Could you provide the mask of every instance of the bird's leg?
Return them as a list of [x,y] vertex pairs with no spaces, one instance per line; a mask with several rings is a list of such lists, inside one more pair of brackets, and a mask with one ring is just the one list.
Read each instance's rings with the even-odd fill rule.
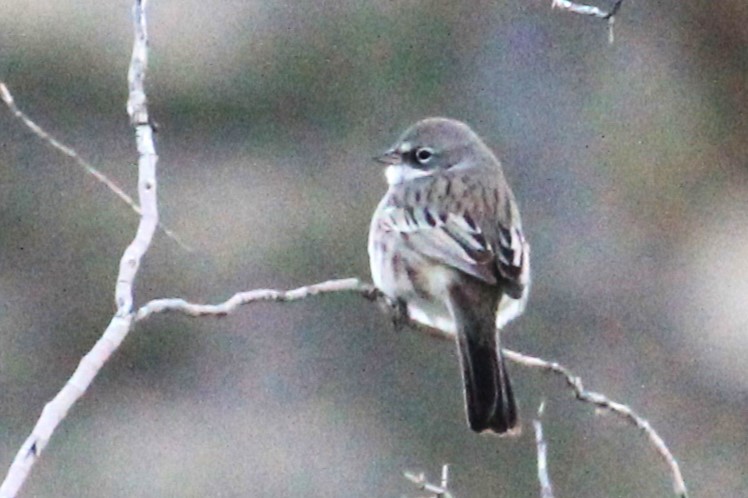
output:
[[378,301],[385,312],[389,314],[391,318],[393,326],[397,333],[407,326],[412,324],[407,311],[407,302],[402,298],[392,298],[384,294],[378,289],[375,288],[363,295],[368,299]]
[[404,299],[400,298],[392,299],[388,297],[386,299],[390,310],[392,322],[394,329],[397,333],[401,331],[410,324],[410,319],[407,310],[407,305]]

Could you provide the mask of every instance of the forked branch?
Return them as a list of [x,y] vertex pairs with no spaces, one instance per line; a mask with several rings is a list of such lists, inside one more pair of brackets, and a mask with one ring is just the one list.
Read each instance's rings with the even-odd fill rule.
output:
[[133,320],[133,288],[141,260],[149,248],[158,223],[156,168],[157,157],[153,140],[153,128],[149,125],[144,86],[145,72],[147,65],[147,35],[144,8],[145,0],[135,2],[134,11],[135,37],[130,68],[128,75],[129,95],[127,107],[135,134],[138,153],[138,190],[140,205],[140,220],[135,236],[122,255],[114,290],[116,311],[105,331],[90,351],[82,359],[72,376],[59,392],[44,408],[30,435],[23,444],[14,459],[4,481],[0,486],[0,498],[12,498],[16,496],[52,435],[69,410],[86,391],[101,368],[121,343],[132,328]]

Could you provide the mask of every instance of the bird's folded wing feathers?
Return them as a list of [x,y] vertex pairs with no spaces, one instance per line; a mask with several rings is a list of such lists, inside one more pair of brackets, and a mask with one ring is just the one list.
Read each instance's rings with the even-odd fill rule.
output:
[[498,236],[492,245],[476,222],[466,213],[460,214],[441,212],[428,208],[388,207],[383,220],[386,229],[398,231],[415,250],[424,255],[482,280],[490,284],[497,284],[499,277],[506,286],[506,292],[513,297],[519,298],[527,284],[529,248],[520,228],[499,226]]

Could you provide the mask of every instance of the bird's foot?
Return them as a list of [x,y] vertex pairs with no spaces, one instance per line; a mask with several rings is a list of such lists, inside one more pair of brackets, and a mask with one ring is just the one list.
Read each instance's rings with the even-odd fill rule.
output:
[[410,323],[410,319],[408,315],[407,304],[403,299],[399,298],[394,299],[386,298],[388,305],[390,309],[392,322],[395,332],[400,332]]

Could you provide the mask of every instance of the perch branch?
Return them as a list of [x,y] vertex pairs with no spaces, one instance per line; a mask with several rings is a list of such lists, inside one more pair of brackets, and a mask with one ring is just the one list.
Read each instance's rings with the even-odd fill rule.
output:
[[31,469],[48,443],[54,431],[72,406],[86,391],[101,368],[121,343],[131,328],[133,321],[133,285],[142,258],[147,251],[158,223],[155,168],[157,160],[153,139],[153,131],[149,123],[143,86],[147,61],[147,36],[144,11],[145,4],[144,0],[135,2],[134,8],[135,38],[128,79],[129,87],[128,110],[136,135],[136,142],[139,155],[138,168],[139,175],[138,190],[141,209],[141,217],[135,237],[123,253],[116,282],[115,291],[116,312],[102,336],[88,353],[83,357],[73,375],[59,392],[44,408],[31,434],[23,444],[13,461],[7,475],[0,488],[0,498],[14,498],[28,476]]
[[219,316],[226,315],[234,311],[240,306],[260,301],[275,301],[286,302],[299,300],[316,295],[343,292],[353,292],[358,293],[371,300],[376,299],[380,293],[371,285],[363,282],[356,278],[331,280],[286,291],[269,289],[260,289],[236,293],[232,297],[220,304],[205,304],[191,303],[182,299],[172,298],[152,300],[141,307],[135,314],[135,321],[141,321],[153,314],[171,311],[180,312],[192,316],[204,316],[208,315]]
[[[193,316],[223,316],[235,311],[238,307],[260,301],[294,301],[316,295],[341,292],[353,292],[361,295],[369,300],[376,300],[386,305],[386,300],[376,288],[355,278],[331,280],[286,291],[269,289],[261,289],[237,293],[222,303],[213,305],[193,303],[180,299],[159,299],[148,302],[135,313],[135,321],[141,321],[153,314],[170,311],[183,313]],[[662,439],[647,421],[626,405],[611,400],[604,395],[586,390],[580,378],[572,374],[570,370],[557,362],[551,362],[504,348],[501,349],[506,358],[523,366],[541,369],[562,376],[578,400],[611,412],[637,427],[647,436],[651,444],[669,467],[672,477],[674,492],[678,497],[683,498],[687,496],[686,486],[677,462]],[[413,327],[440,338],[450,337],[436,330],[411,323]]]
[[[138,216],[142,215],[141,209],[137,202],[111,179],[77,153],[73,148],[66,145],[50,134],[18,108],[13,97],[5,83],[0,80],[0,96],[13,115],[17,118],[39,138],[58,151],[74,160],[84,171],[89,174],[106,187],[133,210]],[[189,252],[194,251],[174,232],[159,221],[158,225],[165,235],[173,240],[184,249]]]

